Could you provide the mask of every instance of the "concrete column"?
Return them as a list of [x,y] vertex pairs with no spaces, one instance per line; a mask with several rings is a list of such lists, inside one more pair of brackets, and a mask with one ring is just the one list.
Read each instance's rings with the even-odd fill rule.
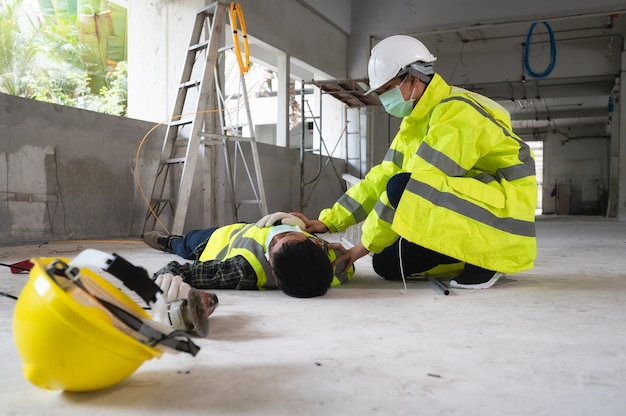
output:
[[367,77],[367,67],[371,51],[370,38],[368,35],[353,35],[348,36],[348,60],[347,58],[348,65],[347,72],[349,77],[355,78],[355,79]]
[[624,83],[626,76],[626,52],[621,52],[621,60],[620,83],[618,97],[618,103],[615,109],[614,119],[617,119],[617,125],[613,127],[617,129],[618,151],[618,161],[617,159],[618,170],[617,219],[621,222],[626,221],[626,89]]
[[285,53],[279,53],[277,56],[277,80],[278,84],[277,95],[277,114],[276,137],[275,145],[283,147],[289,147],[289,106],[290,84],[290,55]]
[[610,130],[611,139],[609,146],[609,176],[608,180],[609,190],[607,205],[605,216],[609,218],[617,218],[617,212],[619,189],[619,151],[620,147],[619,128],[620,121],[619,88],[619,84],[616,83],[611,95],[613,105],[611,117]]

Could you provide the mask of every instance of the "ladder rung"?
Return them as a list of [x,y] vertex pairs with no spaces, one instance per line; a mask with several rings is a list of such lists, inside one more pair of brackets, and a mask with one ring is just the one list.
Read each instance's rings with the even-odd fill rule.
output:
[[221,53],[229,50],[234,49],[234,45],[228,45],[230,46],[225,46],[218,49],[219,53]]
[[215,10],[218,5],[218,2],[215,2],[201,9],[196,13],[199,14],[204,14],[208,16],[212,16]]
[[178,158],[174,158],[166,159],[164,162],[164,163],[169,164],[174,164],[183,163],[187,160],[186,159],[185,157],[180,157]]
[[180,84],[179,88],[182,89],[186,88],[190,88],[201,85],[201,81],[197,80],[190,80],[190,81]]
[[239,124],[235,124],[225,125],[223,128],[224,131],[229,130],[236,130],[240,128],[245,127],[249,125],[248,123],[241,123]]
[[170,126],[179,126],[183,125],[190,124],[193,122],[193,119],[177,119],[179,120],[174,120],[169,123]]
[[229,135],[220,134],[205,132],[199,132],[199,135],[210,139],[218,139],[222,140],[226,139],[230,141],[248,142],[252,142],[253,138],[252,137],[248,137]]
[[202,139],[200,143],[200,145],[208,146],[217,145],[222,145],[223,143],[223,141],[222,140],[210,139]]
[[188,50],[190,51],[188,52],[197,52],[201,50],[205,49],[208,47],[209,41],[207,40],[208,41],[201,42],[190,46]]
[[239,200],[238,203],[247,204],[258,204],[262,202],[259,200]]
[[151,201],[151,205],[154,209],[162,205],[160,204],[172,204],[173,200],[170,198],[159,198]]

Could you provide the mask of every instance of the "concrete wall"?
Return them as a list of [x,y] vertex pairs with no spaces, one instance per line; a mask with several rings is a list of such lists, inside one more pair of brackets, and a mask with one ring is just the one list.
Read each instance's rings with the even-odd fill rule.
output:
[[[0,166],[0,244],[14,244],[45,241],[53,239],[75,239],[138,235],[143,224],[144,211],[134,179],[136,151],[142,138],[153,125],[147,122],[112,116],[0,94]],[[156,162],[160,149],[160,142],[151,141],[144,147],[139,167],[144,184],[147,174],[156,169]]]
[[[112,116],[0,94],[0,175],[0,245],[39,243],[51,240],[139,237],[143,228],[147,208],[140,192],[140,185],[149,199],[165,131],[160,126],[147,135],[156,124],[138,120]],[[299,151],[259,144],[260,160],[270,211],[298,210],[300,192]],[[194,182],[194,195],[185,226],[185,230],[212,225],[206,223],[208,200],[213,197],[219,205],[220,223],[232,222],[229,197],[205,196],[202,180],[216,180],[224,187],[226,176],[222,173],[216,178],[197,178]],[[341,187],[327,170],[323,175],[324,185],[316,187],[310,203],[303,211],[314,217],[320,209],[332,203],[342,192]],[[315,175],[317,161],[307,154],[305,175],[308,179]],[[259,216],[259,210],[240,211],[240,220],[255,221]],[[143,140],[138,162],[140,182],[136,181],[135,157]],[[205,165],[212,159],[207,157],[203,160]],[[204,169],[198,169],[200,176]]]

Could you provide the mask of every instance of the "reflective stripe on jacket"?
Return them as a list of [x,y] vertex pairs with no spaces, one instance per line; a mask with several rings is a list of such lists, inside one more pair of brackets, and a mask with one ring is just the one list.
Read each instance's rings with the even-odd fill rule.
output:
[[[393,243],[399,235],[409,241],[435,251],[490,270],[512,273],[532,268],[536,253],[534,220],[537,197],[534,159],[529,146],[513,133],[508,112],[490,99],[448,84],[436,73],[410,115],[404,118],[383,162],[372,169],[361,182],[349,189],[331,209],[322,211],[319,218],[333,232],[364,219],[362,243],[368,250],[377,253]],[[385,190],[387,181],[398,172],[411,172],[411,178],[396,210],[390,206]]]
[[[271,227],[258,227],[254,224],[237,223],[218,228],[211,236],[205,248],[200,257],[200,261],[218,260],[222,261],[240,255],[244,257],[253,268],[257,277],[257,288],[262,289],[277,289],[270,265],[265,256],[265,242]],[[338,276],[335,274],[331,286],[336,286],[352,278],[354,267],[346,274]],[[336,257],[335,250],[331,250],[328,254],[331,263]],[[305,232],[308,237],[312,235]]]

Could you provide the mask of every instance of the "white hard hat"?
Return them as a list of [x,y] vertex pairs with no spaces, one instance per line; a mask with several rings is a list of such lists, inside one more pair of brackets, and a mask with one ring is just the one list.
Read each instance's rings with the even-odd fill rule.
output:
[[412,37],[404,35],[395,35],[384,39],[376,45],[372,50],[368,65],[368,73],[370,89],[366,94],[370,93],[396,77],[401,70],[414,63],[431,63],[435,61],[436,57],[432,55],[422,42]]

